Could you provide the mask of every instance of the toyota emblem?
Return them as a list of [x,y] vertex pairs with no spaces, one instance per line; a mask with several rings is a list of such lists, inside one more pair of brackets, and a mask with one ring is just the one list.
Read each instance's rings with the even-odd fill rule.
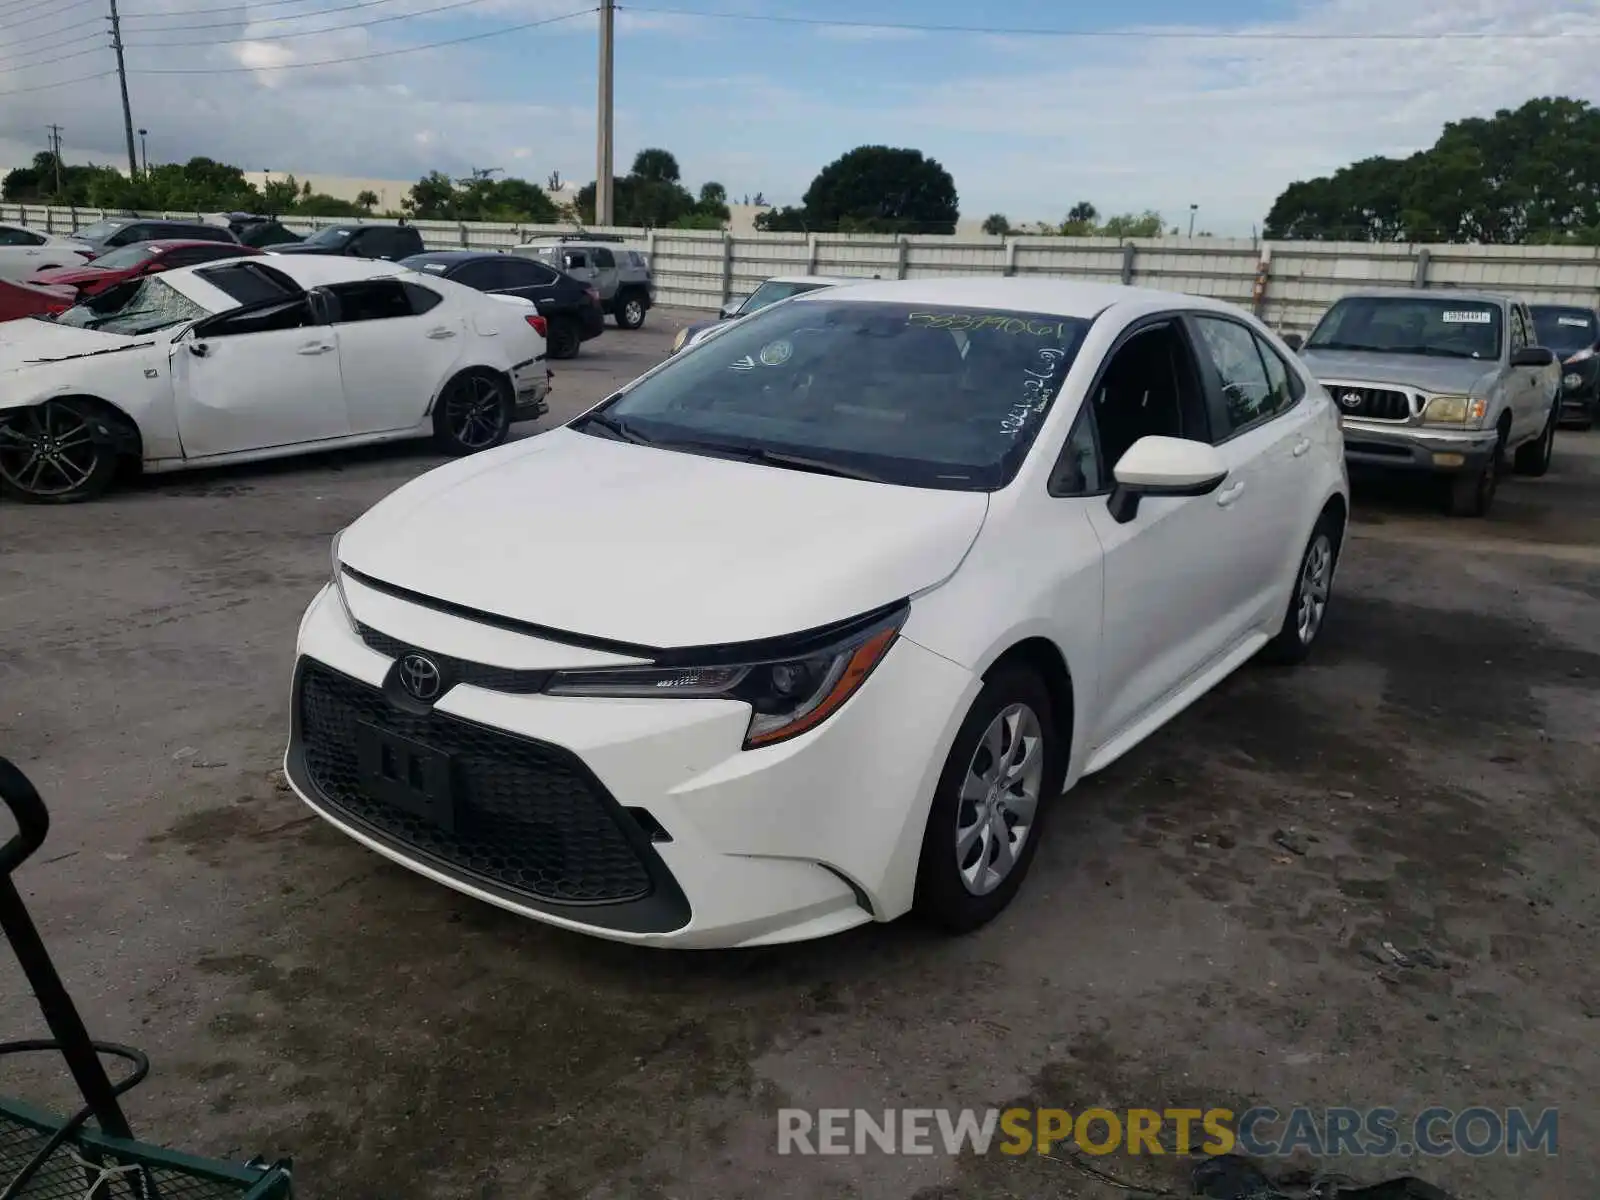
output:
[[1343,407],[1353,409],[1360,407],[1362,402],[1362,397],[1360,393],[1352,391],[1344,393],[1340,397],[1340,402]]
[[438,698],[442,689],[442,676],[439,667],[430,659],[420,654],[412,653],[402,657],[399,666],[399,679],[406,692],[418,701],[428,703]]

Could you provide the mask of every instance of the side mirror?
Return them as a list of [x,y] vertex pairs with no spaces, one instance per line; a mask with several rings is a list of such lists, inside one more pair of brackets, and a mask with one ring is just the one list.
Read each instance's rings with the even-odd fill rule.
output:
[[1300,334],[1291,332],[1283,335],[1282,339],[1287,346],[1292,350],[1297,353],[1301,350],[1304,344],[1304,338]]
[[1216,448],[1206,443],[1185,439],[1151,435],[1139,439],[1124,454],[1113,469],[1114,486],[1108,499],[1109,512],[1118,523],[1128,523],[1136,517],[1142,497],[1198,497],[1214,492],[1228,475],[1228,466]]
[[207,344],[196,340],[189,341],[189,350],[192,355],[203,358],[209,354],[209,349]]
[[738,315],[739,309],[743,302],[743,298],[728,300],[721,308],[719,312],[719,319],[724,320],[731,319]]
[[1555,353],[1548,348],[1539,346],[1527,346],[1513,352],[1510,365],[1514,367],[1541,367],[1550,365],[1556,361]]
[[7,759],[0,757],[0,803],[9,810],[16,824],[17,832],[0,846],[0,878],[7,876],[44,843],[49,827],[49,814],[38,793],[28,778]]

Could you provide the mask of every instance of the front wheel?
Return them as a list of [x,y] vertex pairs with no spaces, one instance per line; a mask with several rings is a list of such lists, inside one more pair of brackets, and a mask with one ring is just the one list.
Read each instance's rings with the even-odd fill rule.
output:
[[1454,516],[1480,518],[1486,516],[1493,504],[1503,467],[1505,439],[1503,433],[1485,464],[1475,472],[1457,475],[1450,480],[1449,511]]
[[1558,395],[1549,413],[1544,431],[1537,440],[1519,447],[1514,456],[1514,467],[1517,473],[1531,477],[1540,477],[1547,473],[1552,460],[1553,446],[1561,409],[1561,399]]
[[968,932],[990,921],[1008,905],[1022,884],[1037,849],[1043,808],[1060,790],[1065,768],[1066,748],[1055,721],[1049,692],[1035,672],[1016,666],[999,672],[985,684],[958,732],[935,790],[925,831],[917,875],[914,907],[920,916],[952,933]]
[[1314,530],[1304,552],[1286,614],[1279,631],[1263,649],[1262,656],[1266,661],[1287,665],[1299,664],[1307,659],[1325,622],[1337,560],[1341,533],[1336,517],[1325,513]]
[[645,300],[636,293],[625,293],[618,298],[615,318],[617,325],[622,329],[635,330],[644,325],[646,310]]
[[504,380],[484,372],[471,372],[456,377],[445,388],[435,409],[435,441],[446,454],[462,456],[489,449],[504,442],[509,432],[513,408],[510,386]]
[[90,500],[104,493],[114,480],[118,463],[116,437],[103,418],[87,407],[66,399],[55,399],[40,405],[0,413],[0,491],[23,502],[64,504]]

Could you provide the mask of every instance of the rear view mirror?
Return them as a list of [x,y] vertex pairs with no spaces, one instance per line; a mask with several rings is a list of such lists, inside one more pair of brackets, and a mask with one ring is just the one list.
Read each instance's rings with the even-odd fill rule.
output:
[[[43,844],[49,828],[49,815],[37,791],[26,776],[7,759],[0,757],[0,803],[9,813],[17,831],[0,846],[0,878],[8,875]],[[0,823],[0,832],[4,831],[5,823]]]
[[1107,502],[1111,515],[1120,523],[1127,523],[1137,515],[1140,500],[1144,497],[1193,497],[1206,495],[1216,490],[1228,475],[1227,464],[1215,447],[1199,441],[1154,435],[1141,438],[1126,451],[1113,468],[1114,486]]
[[1289,348],[1297,353],[1302,349],[1304,342],[1302,335],[1295,333],[1287,333],[1282,336],[1282,339]]

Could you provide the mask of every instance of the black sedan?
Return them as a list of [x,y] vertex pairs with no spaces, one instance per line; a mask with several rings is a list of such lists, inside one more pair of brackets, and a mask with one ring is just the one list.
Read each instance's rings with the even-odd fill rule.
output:
[[575,358],[582,343],[602,334],[605,320],[597,290],[540,262],[507,253],[466,251],[438,251],[413,255],[400,261],[400,265],[422,272],[440,276],[484,292],[513,295],[532,300],[548,324],[547,353],[551,359]]
[[1530,305],[1534,323],[1537,344],[1555,350],[1563,369],[1561,421],[1585,428],[1591,427],[1600,416],[1600,313],[1588,306]]

